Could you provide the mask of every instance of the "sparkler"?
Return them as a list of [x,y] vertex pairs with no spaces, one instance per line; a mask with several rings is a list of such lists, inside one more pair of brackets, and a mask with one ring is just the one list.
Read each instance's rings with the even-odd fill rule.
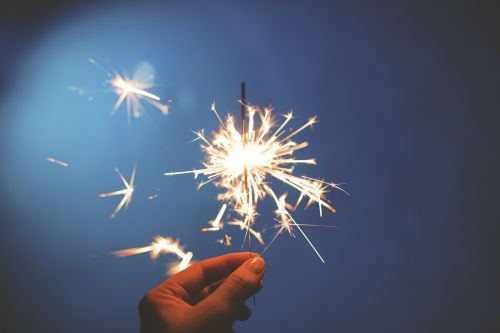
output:
[[[210,183],[224,190],[216,198],[224,203],[219,213],[221,217],[228,204],[240,219],[227,223],[238,226],[245,231],[244,242],[252,236],[262,244],[264,243],[259,233],[252,229],[257,213],[257,204],[269,195],[276,203],[278,220],[278,232],[273,239],[285,229],[291,234],[292,228],[296,228],[311,247],[322,262],[324,261],[320,254],[301,228],[302,224],[296,222],[290,213],[306,198],[307,202],[306,207],[314,203],[318,204],[320,216],[322,216],[323,207],[335,213],[325,194],[334,188],[341,189],[338,184],[325,182],[321,180],[293,174],[295,166],[301,164],[316,165],[315,159],[295,159],[295,152],[308,146],[307,142],[296,143],[292,139],[299,133],[317,122],[317,118],[313,117],[300,127],[288,134],[285,128],[293,117],[292,111],[283,116],[283,121],[278,125],[272,114],[273,109],[247,105],[242,100],[243,112],[243,122],[241,132],[235,126],[234,118],[230,113],[224,122],[216,110],[215,103],[212,104],[211,110],[218,119],[220,126],[219,130],[213,134],[211,139],[207,138],[203,130],[196,132],[196,140],[201,140],[201,148],[205,155],[203,168],[186,171],[165,173],[165,175],[194,174],[195,179],[200,175],[205,176],[198,188]],[[283,195],[280,200],[271,186],[272,179],[282,182],[298,192],[299,197],[294,207],[286,203]],[[248,113],[248,124],[245,124],[244,112]],[[261,126],[257,126],[256,114]],[[216,226],[220,228],[220,218]]]
[[127,209],[129,205],[132,200],[134,189],[134,185],[136,170],[136,166],[134,166],[131,176],[129,181],[126,180],[119,170],[115,166],[115,169],[124,185],[125,185],[125,188],[120,190],[108,193],[100,194],[99,193],[99,197],[103,197],[116,196],[123,195],[123,197],[112,214],[111,215],[112,220],[125,205],[125,209]]
[[48,156],[47,161],[64,167],[68,167],[69,165],[68,163],[55,159],[51,157],[49,157]]
[[193,256],[193,252],[185,252],[183,246],[179,245],[179,240],[174,240],[170,237],[166,237],[156,236],[151,244],[145,247],[125,249],[112,252],[112,254],[118,257],[125,257],[149,252],[152,260],[156,260],[161,254],[174,254],[180,259],[180,263],[174,263],[170,265],[167,274],[172,275],[190,266],[190,263]]

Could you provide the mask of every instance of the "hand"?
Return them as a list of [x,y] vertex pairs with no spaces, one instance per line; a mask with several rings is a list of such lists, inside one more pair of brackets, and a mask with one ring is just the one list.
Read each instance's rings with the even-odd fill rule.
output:
[[251,311],[244,303],[250,296],[258,292],[262,287],[262,280],[265,269],[265,261],[256,253],[241,252],[229,254],[201,261],[178,273],[149,291],[139,303],[139,310],[141,322],[141,333],[230,333],[235,320],[246,320],[251,316]]

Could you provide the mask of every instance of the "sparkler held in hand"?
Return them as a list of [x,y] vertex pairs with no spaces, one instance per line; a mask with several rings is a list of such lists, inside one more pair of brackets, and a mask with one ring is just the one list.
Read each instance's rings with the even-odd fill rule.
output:
[[[335,213],[335,210],[326,197],[326,193],[335,188],[340,189],[339,185],[308,177],[294,175],[295,166],[300,164],[315,165],[317,161],[313,158],[297,160],[294,156],[297,151],[308,147],[308,142],[297,143],[293,140],[296,135],[317,122],[317,118],[313,117],[300,127],[288,134],[285,128],[294,116],[291,111],[282,116],[283,120],[279,125],[273,116],[271,108],[261,108],[241,102],[244,109],[243,116],[248,113],[248,123],[243,119],[243,128],[238,132],[233,115],[229,114],[224,122],[219,115],[213,102],[211,109],[219,121],[221,128],[208,139],[203,130],[196,132],[196,139],[201,141],[201,148],[205,155],[202,168],[189,171],[168,172],[164,175],[194,174],[195,178],[201,175],[205,177],[199,185],[201,187],[208,183],[212,183],[223,191],[216,198],[229,206],[238,218],[230,224],[238,225],[245,233],[245,239],[253,236],[262,243],[255,233],[251,232],[257,213],[258,202],[269,196],[274,200],[279,214],[278,223],[287,223],[286,228],[290,232],[295,227],[308,243],[322,262],[325,261],[302,229],[300,224],[295,221],[291,214],[291,207],[297,207],[304,198],[308,201],[306,206],[317,203],[321,217],[323,207]],[[279,199],[271,185],[271,180],[277,180],[297,191],[299,196],[295,206],[291,206]]]

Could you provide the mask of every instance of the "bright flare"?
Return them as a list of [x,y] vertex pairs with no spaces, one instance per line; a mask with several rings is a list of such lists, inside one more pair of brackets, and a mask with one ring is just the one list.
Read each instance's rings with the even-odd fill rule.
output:
[[[261,109],[255,106],[246,106],[248,117],[247,127],[244,132],[244,137],[236,128],[233,116],[229,114],[224,122],[216,111],[215,104],[212,104],[212,110],[220,122],[220,129],[208,140],[203,130],[195,132],[197,139],[202,141],[201,148],[205,155],[204,168],[189,171],[164,173],[167,175],[173,175],[193,173],[196,179],[200,174],[206,177],[201,183],[199,187],[211,182],[224,191],[217,196],[218,200],[230,205],[240,219],[227,223],[239,226],[245,233],[245,237],[253,236],[263,245],[261,234],[252,229],[257,213],[257,203],[268,195],[274,200],[277,208],[278,226],[282,226],[274,238],[285,229],[291,234],[293,228],[297,228],[302,235],[322,261],[324,260],[301,228],[301,224],[296,223],[290,212],[296,208],[304,198],[308,200],[306,207],[314,203],[318,204],[320,216],[324,207],[332,212],[336,212],[324,195],[334,188],[339,188],[337,184],[324,182],[320,180],[294,174],[294,167],[298,164],[305,164],[316,165],[315,159],[297,159],[293,156],[295,152],[308,146],[307,142],[297,143],[291,140],[297,134],[317,122],[315,116],[310,119],[298,129],[287,133],[286,127],[292,118],[292,111],[283,116],[283,121],[277,126],[270,108]],[[285,196],[279,198],[271,187],[273,179],[278,180],[296,190],[299,196],[294,207],[285,203]],[[216,225],[212,223],[213,228],[220,228],[220,218]],[[257,126],[256,115],[261,125]],[[221,211],[225,209],[224,205]]]
[[174,240],[170,237],[166,237],[156,236],[153,242],[148,246],[137,248],[133,248],[115,251],[112,254],[118,257],[125,257],[149,252],[152,260],[156,260],[160,254],[174,254],[181,260],[177,263],[174,263],[169,266],[168,275],[172,275],[190,266],[190,263],[193,256],[193,252],[185,252],[183,246],[179,246],[179,240]]
[[[127,116],[129,123],[132,117],[139,118],[147,114],[145,109],[141,103],[144,101],[161,111],[164,116],[168,115],[169,111],[169,105],[160,103],[160,97],[146,90],[154,87],[154,69],[152,65],[146,62],[139,63],[131,77],[126,74],[120,74],[115,71],[110,72],[100,65],[94,59],[88,58],[89,62],[93,65],[97,67],[105,73],[107,77],[106,84],[111,87],[118,97],[112,110],[113,115],[125,101],[126,104]],[[75,92],[80,95],[87,95],[91,92],[81,87],[75,86],[69,86],[68,89]],[[88,99],[93,100],[95,96],[89,96]],[[172,102],[172,100],[167,100],[167,102]]]
[[127,109],[127,117],[129,122],[132,114],[136,119],[141,117],[145,114],[145,110],[141,103],[141,99],[149,103],[161,111],[163,115],[167,115],[169,110],[169,105],[160,103],[160,97],[159,97],[144,90],[151,88],[154,84],[147,82],[142,82],[130,79],[117,73],[116,73],[114,77],[109,81],[117,95],[119,96],[112,111],[113,115],[125,100],[126,101]]
[[126,188],[120,190],[108,193],[100,194],[99,193],[99,197],[105,197],[123,195],[122,199],[114,211],[111,215],[112,220],[125,205],[126,210],[132,200],[134,189],[134,184],[136,171],[136,167],[135,165],[131,175],[130,181],[127,181],[115,166],[115,169]]

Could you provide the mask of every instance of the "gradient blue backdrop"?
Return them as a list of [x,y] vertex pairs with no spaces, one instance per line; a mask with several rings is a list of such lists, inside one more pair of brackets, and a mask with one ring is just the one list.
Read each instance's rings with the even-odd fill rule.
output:
[[[320,123],[300,135],[312,145],[298,155],[317,158],[318,166],[299,168],[301,173],[345,183],[351,198],[336,190],[330,196],[338,212],[319,219],[316,209],[295,213],[302,222],[334,224],[340,228],[306,230],[327,261],[323,265],[302,238],[280,237],[266,255],[268,266],[264,289],[258,296],[251,321],[237,324],[237,332],[493,332],[499,323],[495,283],[496,228],[492,224],[498,220],[491,188],[499,162],[495,126],[498,98],[498,47],[489,43],[493,18],[463,9],[389,4],[346,5],[318,3],[176,2],[101,3],[54,15],[42,31],[15,53],[7,53],[19,43],[13,30],[2,41],[4,73],[12,73],[0,104],[1,197],[2,321],[6,332],[138,332],[137,302],[145,292],[164,278],[164,268],[172,258],[164,255],[152,263],[146,254],[121,260],[107,255],[110,251],[149,243],[155,234],[178,236],[198,260],[228,252],[214,241],[216,237],[198,231],[219,209],[212,185],[197,191],[192,176],[164,177],[163,172],[197,167],[202,156],[190,130],[217,128],[216,120],[208,109],[215,99],[221,112],[238,112],[239,84],[245,79],[250,103],[273,106],[280,112],[294,109],[296,126],[317,114]],[[104,73],[87,62],[89,56],[108,69],[129,70],[145,60],[156,67],[156,94],[175,99],[168,117],[149,107],[150,119],[134,120],[129,126],[123,109],[110,117],[116,95],[104,91]],[[97,194],[117,189],[120,183],[112,167],[118,166],[127,176],[137,161],[137,191],[129,209],[114,220],[108,219],[118,200],[97,198]],[[67,89],[70,84],[95,89],[92,101]],[[272,205],[267,201],[257,225],[270,225]],[[67,169],[46,162],[49,155],[71,163]],[[146,199],[160,188],[158,200]]]

